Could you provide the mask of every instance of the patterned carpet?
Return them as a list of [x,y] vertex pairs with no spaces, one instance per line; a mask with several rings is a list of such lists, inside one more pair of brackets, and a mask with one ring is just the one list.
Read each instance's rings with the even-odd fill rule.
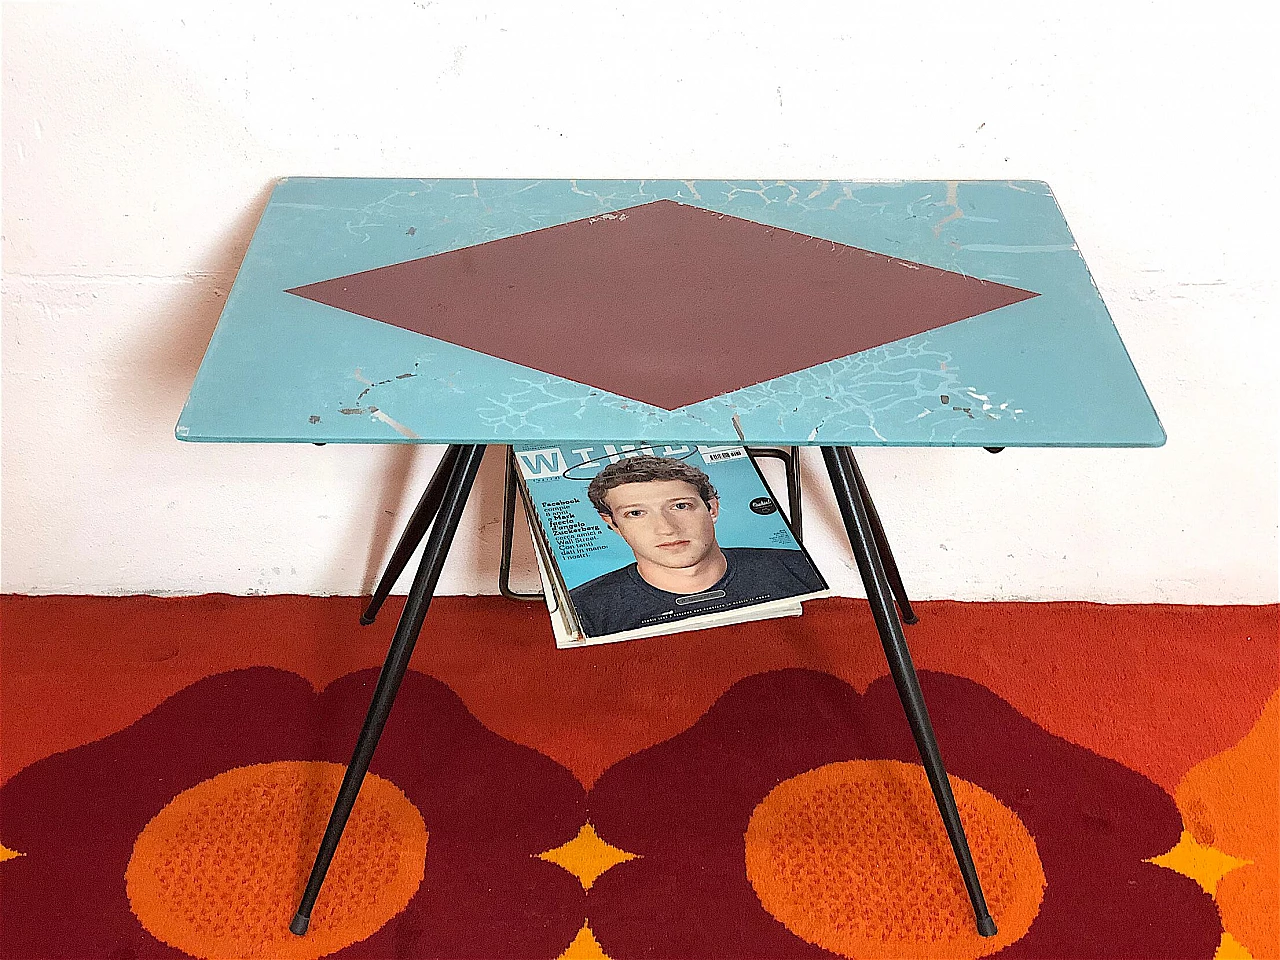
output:
[[360,628],[358,598],[192,598],[0,597],[3,643],[0,821],[0,956],[8,958],[294,957],[927,958],[1277,958],[1280,608],[924,603],[908,638],[999,936],[980,937],[864,602],[835,599],[807,605],[802,617],[575,651],[556,651],[540,608],[487,597],[437,600],[304,939],[286,931],[400,611],[396,600],[373,627]]

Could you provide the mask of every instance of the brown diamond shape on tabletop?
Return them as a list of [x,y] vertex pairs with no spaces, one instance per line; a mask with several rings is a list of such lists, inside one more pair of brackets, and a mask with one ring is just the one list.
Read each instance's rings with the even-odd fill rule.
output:
[[669,200],[659,201],[290,289],[289,293],[638,401],[672,410],[1031,298],[1038,294]]

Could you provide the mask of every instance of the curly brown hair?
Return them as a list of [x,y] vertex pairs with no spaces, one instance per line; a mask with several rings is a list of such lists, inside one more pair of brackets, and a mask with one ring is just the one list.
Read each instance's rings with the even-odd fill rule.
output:
[[611,509],[604,498],[607,491],[624,484],[671,480],[683,481],[695,487],[700,497],[709,508],[711,500],[718,498],[718,493],[705,472],[678,459],[646,455],[623,458],[605,467],[589,484],[587,494],[591,502],[601,515],[612,517]]

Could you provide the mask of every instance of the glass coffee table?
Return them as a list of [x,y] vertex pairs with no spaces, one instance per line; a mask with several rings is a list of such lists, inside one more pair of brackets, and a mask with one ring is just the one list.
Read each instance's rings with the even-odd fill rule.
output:
[[820,447],[888,661],[982,934],[995,934],[902,630],[915,618],[851,448],[863,446],[1147,447],[1165,442],[1159,421],[1048,186],[1034,181],[889,182],[649,180],[414,180],[291,178],[278,182],[256,231],[175,431],[188,442],[437,443],[448,446],[363,619],[370,622],[418,543],[425,549],[292,928],[302,936],[411,656],[486,446],[535,443],[587,445],[624,438],[648,444],[739,444],[754,448]]

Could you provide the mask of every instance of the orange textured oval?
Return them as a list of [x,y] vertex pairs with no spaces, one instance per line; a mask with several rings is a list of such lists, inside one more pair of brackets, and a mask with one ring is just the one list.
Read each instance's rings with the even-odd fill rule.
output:
[[1225,929],[1255,957],[1280,957],[1280,928],[1276,923],[1275,907],[1280,898],[1280,835],[1276,823],[1276,811],[1280,804],[1280,785],[1276,779],[1280,764],[1280,691],[1271,695],[1254,727],[1234,746],[1199,763],[1187,773],[1174,795],[1187,825],[1196,840],[1247,863],[1222,877],[1214,893]]
[[789,779],[775,787],[754,810],[746,835],[746,870],[763,907],[800,938],[843,956],[865,958],[976,958],[994,953],[1025,935],[1039,910],[1046,880],[1033,839],[1016,815],[991,794],[954,776],[950,780],[989,907],[1000,931],[992,938],[977,935],[972,910],[923,768],[891,760],[835,762]]
[[405,907],[423,879],[427,833],[421,814],[394,784],[377,776],[367,775],[313,913],[308,935],[298,938],[288,931],[345,770],[341,765],[321,762],[284,761],[233,769],[181,793],[149,822],[137,839],[126,872],[126,886],[132,909],[148,932],[166,943],[199,958],[279,958],[283,960],[314,960],[369,937]]

